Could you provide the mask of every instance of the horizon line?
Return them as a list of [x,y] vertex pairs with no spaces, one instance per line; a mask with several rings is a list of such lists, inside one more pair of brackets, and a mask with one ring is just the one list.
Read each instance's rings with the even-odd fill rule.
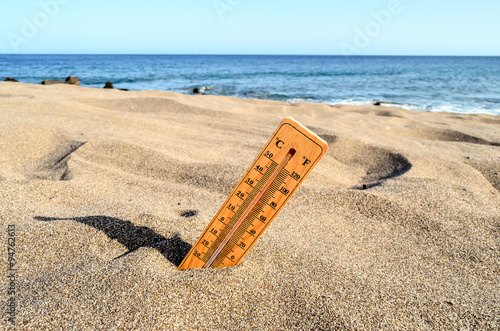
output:
[[374,54],[354,55],[332,54],[247,54],[243,53],[239,54],[208,53],[0,53],[0,55],[110,55],[117,56],[115,55],[135,56],[304,56],[304,57],[308,56],[339,57],[500,57],[500,55],[412,55],[390,54],[386,55]]

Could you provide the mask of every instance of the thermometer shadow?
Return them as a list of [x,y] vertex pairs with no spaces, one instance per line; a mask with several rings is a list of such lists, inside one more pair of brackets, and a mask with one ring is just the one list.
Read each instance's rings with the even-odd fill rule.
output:
[[116,240],[121,244],[127,247],[128,251],[113,259],[115,260],[123,257],[137,250],[142,247],[148,247],[156,249],[160,253],[169,261],[177,267],[179,266],[193,246],[182,240],[178,234],[170,238],[167,238],[157,233],[153,230],[144,226],[136,226],[131,222],[118,219],[113,217],[103,216],[94,216],[67,218],[58,218],[35,216],[35,220],[46,222],[68,220],[78,222],[92,227],[105,233],[111,240]]

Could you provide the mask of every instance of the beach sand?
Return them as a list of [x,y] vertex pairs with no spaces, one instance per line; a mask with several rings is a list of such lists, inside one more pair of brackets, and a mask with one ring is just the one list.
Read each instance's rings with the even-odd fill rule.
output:
[[[290,103],[200,95],[190,96],[167,92],[103,90],[64,85],[46,86],[1,82],[0,89],[0,262],[2,288],[8,287],[8,225],[15,225],[16,301],[16,325],[18,329],[187,330],[219,330],[442,329],[500,329],[500,116],[419,112],[387,107]],[[330,150],[239,266],[219,269],[177,271],[179,264],[284,117],[293,117],[328,142]],[[10,296],[2,289],[0,297],[3,309]],[[2,325],[10,326],[4,315]]]

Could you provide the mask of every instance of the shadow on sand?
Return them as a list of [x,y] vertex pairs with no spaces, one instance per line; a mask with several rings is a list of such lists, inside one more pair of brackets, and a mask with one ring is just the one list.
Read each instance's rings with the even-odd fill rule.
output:
[[127,252],[115,258],[118,259],[127,255],[142,247],[147,247],[154,248],[173,264],[178,267],[190,250],[192,246],[184,241],[177,235],[171,238],[166,238],[147,227],[143,226],[136,226],[131,222],[118,219],[113,217],[103,216],[94,216],[67,218],[58,218],[35,216],[35,220],[47,222],[54,221],[64,221],[68,220],[78,222],[95,228],[105,233],[110,239],[114,239],[128,248]]

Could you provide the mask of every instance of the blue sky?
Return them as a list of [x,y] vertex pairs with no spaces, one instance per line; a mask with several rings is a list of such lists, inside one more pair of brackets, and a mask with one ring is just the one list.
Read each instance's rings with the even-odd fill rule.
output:
[[0,53],[89,53],[180,54],[306,54],[415,55],[500,55],[500,0],[464,0],[353,0],[349,1],[331,0],[196,0],[173,1],[169,0],[145,0],[141,1],[123,0],[27,0],[23,1],[2,1],[0,16]]

